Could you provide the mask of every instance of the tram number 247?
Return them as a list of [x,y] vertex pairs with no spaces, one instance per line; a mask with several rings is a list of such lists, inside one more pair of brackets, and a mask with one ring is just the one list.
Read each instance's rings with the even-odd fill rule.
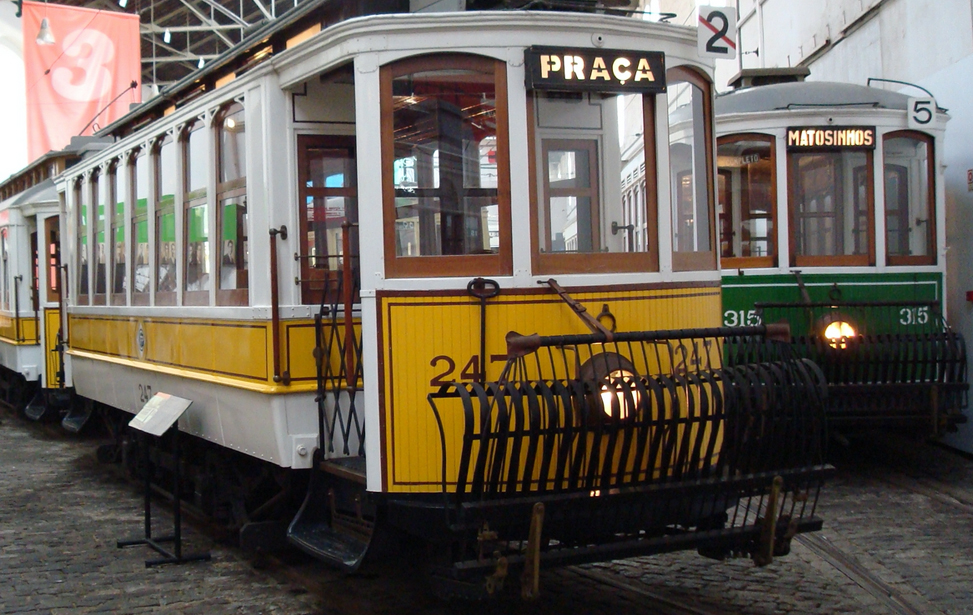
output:
[[761,324],[761,319],[756,310],[728,310],[723,313],[723,324],[728,327],[749,326],[757,326]]

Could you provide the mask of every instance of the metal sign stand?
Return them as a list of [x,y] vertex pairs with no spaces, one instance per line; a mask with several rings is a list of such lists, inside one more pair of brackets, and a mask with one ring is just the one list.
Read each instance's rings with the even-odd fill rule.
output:
[[[179,564],[195,561],[208,561],[212,556],[208,553],[184,555],[182,551],[181,520],[180,455],[178,419],[190,405],[191,401],[161,393],[157,393],[130,422],[129,426],[143,432],[143,463],[145,475],[144,486],[144,538],[117,541],[118,548],[136,545],[146,545],[162,555],[162,559],[146,560],[145,564],[146,568],[164,564]],[[151,523],[151,483],[152,469],[149,451],[149,436],[161,437],[171,426],[173,430],[173,455],[175,463],[173,494],[174,499],[173,508],[174,527],[172,535],[153,538]],[[173,542],[173,550],[169,551],[159,543]]]

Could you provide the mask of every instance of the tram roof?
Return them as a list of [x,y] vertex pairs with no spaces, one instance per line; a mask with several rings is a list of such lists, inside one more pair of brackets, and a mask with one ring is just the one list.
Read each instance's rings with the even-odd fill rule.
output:
[[806,81],[756,86],[730,92],[717,96],[715,108],[716,115],[802,109],[810,109],[818,107],[842,107],[907,110],[908,95],[877,88],[847,83],[816,81]]
[[21,207],[32,204],[49,204],[58,202],[58,194],[53,179],[48,178],[18,194],[14,195],[0,203],[0,212],[14,207]]

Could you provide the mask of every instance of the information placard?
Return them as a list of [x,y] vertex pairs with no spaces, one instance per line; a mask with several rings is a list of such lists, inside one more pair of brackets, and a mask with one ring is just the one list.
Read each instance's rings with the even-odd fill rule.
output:
[[152,397],[129,423],[130,427],[154,436],[160,436],[174,424],[190,405],[193,401],[159,392]]

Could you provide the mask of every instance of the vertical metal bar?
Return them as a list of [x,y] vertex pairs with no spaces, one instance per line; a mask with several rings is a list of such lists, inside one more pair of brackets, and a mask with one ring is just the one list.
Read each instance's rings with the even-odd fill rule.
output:
[[346,220],[342,225],[342,263],[344,314],[344,345],[345,377],[346,383],[349,389],[357,388],[357,367],[354,352],[355,347],[352,309],[353,305],[354,286],[352,281],[351,250],[350,230],[354,225]]
[[290,378],[287,372],[281,373],[280,366],[280,340],[279,323],[280,325],[277,255],[277,244],[276,240],[278,235],[286,241],[287,235],[287,227],[282,225],[279,229],[270,228],[270,238],[271,299],[272,321],[272,329],[271,334],[273,354],[273,367],[274,371],[273,382],[278,383],[289,384]]
[[23,341],[21,334],[20,318],[19,313],[19,282],[23,279],[23,275],[15,275],[14,278],[14,309],[15,331],[15,339],[19,342]]
[[174,485],[173,493],[174,495],[173,510],[174,526],[174,551],[176,561],[181,560],[182,556],[181,541],[181,489],[180,470],[181,468],[178,419],[173,425]]

